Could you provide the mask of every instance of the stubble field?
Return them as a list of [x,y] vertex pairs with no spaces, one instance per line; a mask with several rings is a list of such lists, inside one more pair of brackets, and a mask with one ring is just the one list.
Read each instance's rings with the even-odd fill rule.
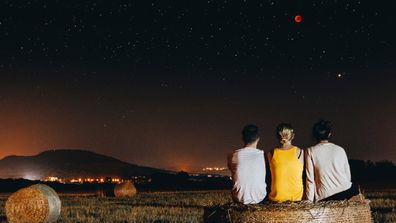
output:
[[[61,195],[62,205],[61,217],[58,222],[64,223],[79,222],[89,223],[110,222],[118,223],[133,222],[203,222],[204,208],[209,206],[228,203],[231,202],[229,191],[195,191],[193,192],[150,192],[140,193],[133,198],[100,198],[92,196],[76,195]],[[366,197],[371,200],[370,205],[372,209],[373,217],[374,222],[382,223],[385,222],[396,223],[396,190],[373,190],[365,192]],[[8,195],[2,195],[0,198],[0,222],[6,222],[4,205]]]

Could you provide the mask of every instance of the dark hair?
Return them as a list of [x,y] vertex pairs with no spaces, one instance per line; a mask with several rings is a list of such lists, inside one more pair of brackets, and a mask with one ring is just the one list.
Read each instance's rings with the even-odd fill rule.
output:
[[242,139],[245,144],[249,144],[254,142],[259,138],[258,133],[259,130],[257,126],[253,125],[247,125],[243,128],[242,133]]
[[312,131],[313,135],[314,138],[319,141],[323,140],[327,140],[330,138],[330,134],[332,129],[332,126],[330,121],[320,120],[320,121],[316,123],[313,127]]

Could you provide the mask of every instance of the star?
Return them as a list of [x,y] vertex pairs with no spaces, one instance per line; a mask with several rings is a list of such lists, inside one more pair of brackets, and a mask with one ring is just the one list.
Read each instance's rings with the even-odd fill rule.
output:
[[345,72],[340,72],[342,73],[339,73],[336,75],[337,79],[341,79],[344,78],[345,74]]

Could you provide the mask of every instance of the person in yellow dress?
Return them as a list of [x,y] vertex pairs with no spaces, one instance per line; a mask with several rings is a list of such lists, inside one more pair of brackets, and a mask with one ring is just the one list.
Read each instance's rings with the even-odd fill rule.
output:
[[302,181],[304,166],[304,159],[303,150],[297,147],[292,144],[295,134],[291,125],[286,123],[278,124],[277,131],[277,136],[280,142],[280,147],[274,149],[266,155],[270,164],[271,178],[271,191],[269,195],[269,200],[277,202],[294,201],[301,201],[303,194],[303,179]]

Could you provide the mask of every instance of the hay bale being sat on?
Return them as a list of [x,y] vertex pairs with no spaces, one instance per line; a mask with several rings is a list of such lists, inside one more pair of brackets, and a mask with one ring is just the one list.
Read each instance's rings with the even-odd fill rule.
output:
[[274,203],[270,202],[262,204],[250,205],[243,205],[234,203],[225,205],[206,208],[204,215],[204,222],[208,223],[217,222],[240,223],[287,223],[285,222],[295,223],[372,223],[369,201],[346,201],[333,201],[313,203],[300,202],[292,203],[288,202],[282,203]]
[[56,222],[60,215],[61,207],[61,202],[56,192],[51,188],[45,185],[41,184],[37,184],[32,186],[21,189],[12,194],[7,200],[5,205],[7,220],[11,223],[49,223]]
[[127,182],[121,183],[116,185],[116,186],[114,189],[114,193],[115,197],[131,197],[135,196],[137,192],[136,188],[132,182],[128,181]]

